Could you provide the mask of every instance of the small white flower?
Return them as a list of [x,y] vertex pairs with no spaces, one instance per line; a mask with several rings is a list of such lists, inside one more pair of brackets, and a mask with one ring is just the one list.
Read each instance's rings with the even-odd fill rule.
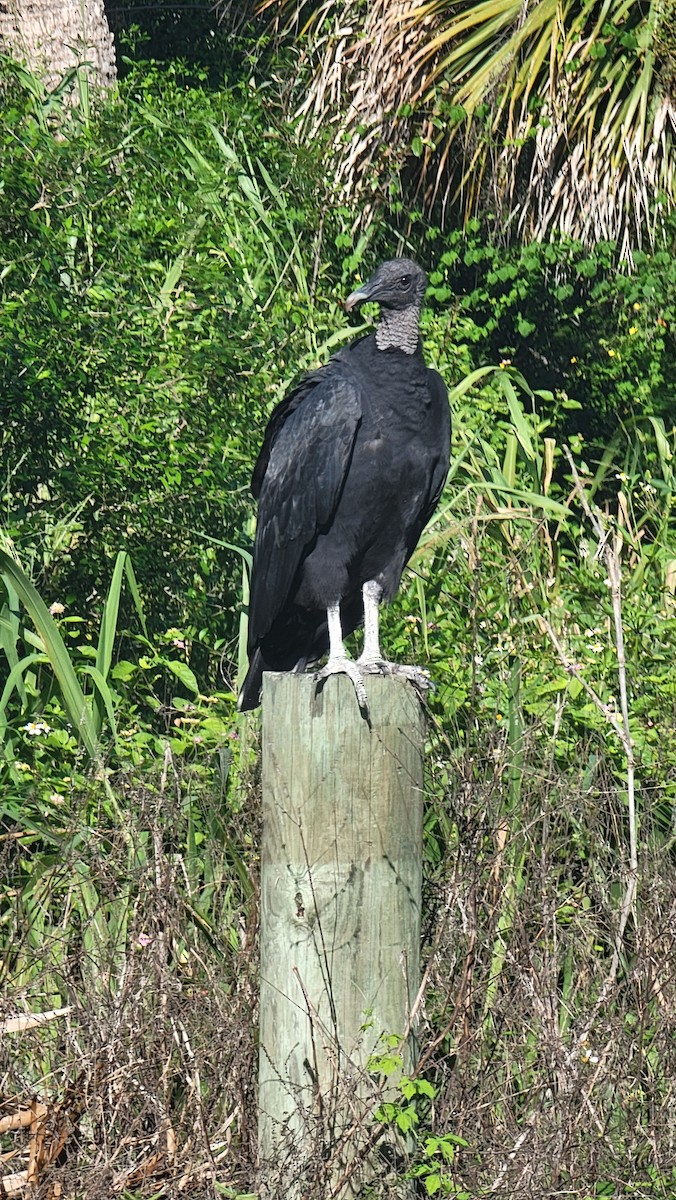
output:
[[52,616],[55,616],[63,614],[65,610],[65,606],[59,602],[55,602],[50,605],[49,612]]
[[475,654],[473,657],[474,664],[479,668],[483,665],[484,661],[484,657],[480,654]]
[[63,805],[65,802],[65,798],[62,794],[57,792],[50,793],[49,802],[57,806]]
[[44,722],[29,722],[22,727],[23,731],[27,732],[30,737],[38,737],[43,734],[47,734],[51,732],[51,727]]

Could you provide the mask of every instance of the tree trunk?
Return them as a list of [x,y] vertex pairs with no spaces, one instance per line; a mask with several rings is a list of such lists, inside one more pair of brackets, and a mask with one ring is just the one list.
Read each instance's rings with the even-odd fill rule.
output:
[[66,73],[79,65],[87,64],[89,86],[99,90],[112,86],[116,80],[116,67],[113,40],[105,14],[103,0],[0,0],[0,47],[15,58],[26,63],[30,70],[40,77],[47,88],[53,88]]

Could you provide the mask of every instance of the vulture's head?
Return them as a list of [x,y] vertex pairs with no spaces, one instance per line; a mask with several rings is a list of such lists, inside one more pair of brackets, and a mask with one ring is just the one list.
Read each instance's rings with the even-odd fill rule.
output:
[[396,258],[381,264],[367,282],[349,295],[344,304],[348,312],[363,302],[370,301],[379,303],[381,307],[393,310],[401,310],[412,306],[421,309],[428,281],[424,272],[413,260],[406,258]]
[[375,334],[377,347],[382,350],[398,349],[412,355],[418,346],[419,334],[419,320],[428,280],[424,272],[413,260],[406,258],[396,258],[381,264],[367,282],[348,296],[345,305],[348,312],[365,301],[377,302],[381,307],[380,318]]

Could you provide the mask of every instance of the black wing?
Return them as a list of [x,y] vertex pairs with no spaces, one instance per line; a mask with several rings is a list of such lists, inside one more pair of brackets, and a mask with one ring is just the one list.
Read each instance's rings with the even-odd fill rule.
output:
[[408,544],[408,557],[412,554],[427,524],[436,509],[445,484],[449,468],[451,428],[451,419],[447,388],[441,376],[433,368],[428,368],[427,373],[432,407],[436,417],[435,437],[431,457],[429,485],[427,495],[421,505],[418,516],[411,530],[411,534]]
[[357,384],[336,358],[306,378],[273,412],[253,475],[252,490],[259,502],[249,613],[249,653],[255,649],[285,605],[300,563],[322,529],[328,526],[335,511],[346,477],[362,412]]

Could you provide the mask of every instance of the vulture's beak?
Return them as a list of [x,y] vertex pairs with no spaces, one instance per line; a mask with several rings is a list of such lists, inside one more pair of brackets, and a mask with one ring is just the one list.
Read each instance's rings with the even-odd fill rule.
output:
[[355,307],[371,298],[368,283],[349,295],[343,305],[348,313]]

